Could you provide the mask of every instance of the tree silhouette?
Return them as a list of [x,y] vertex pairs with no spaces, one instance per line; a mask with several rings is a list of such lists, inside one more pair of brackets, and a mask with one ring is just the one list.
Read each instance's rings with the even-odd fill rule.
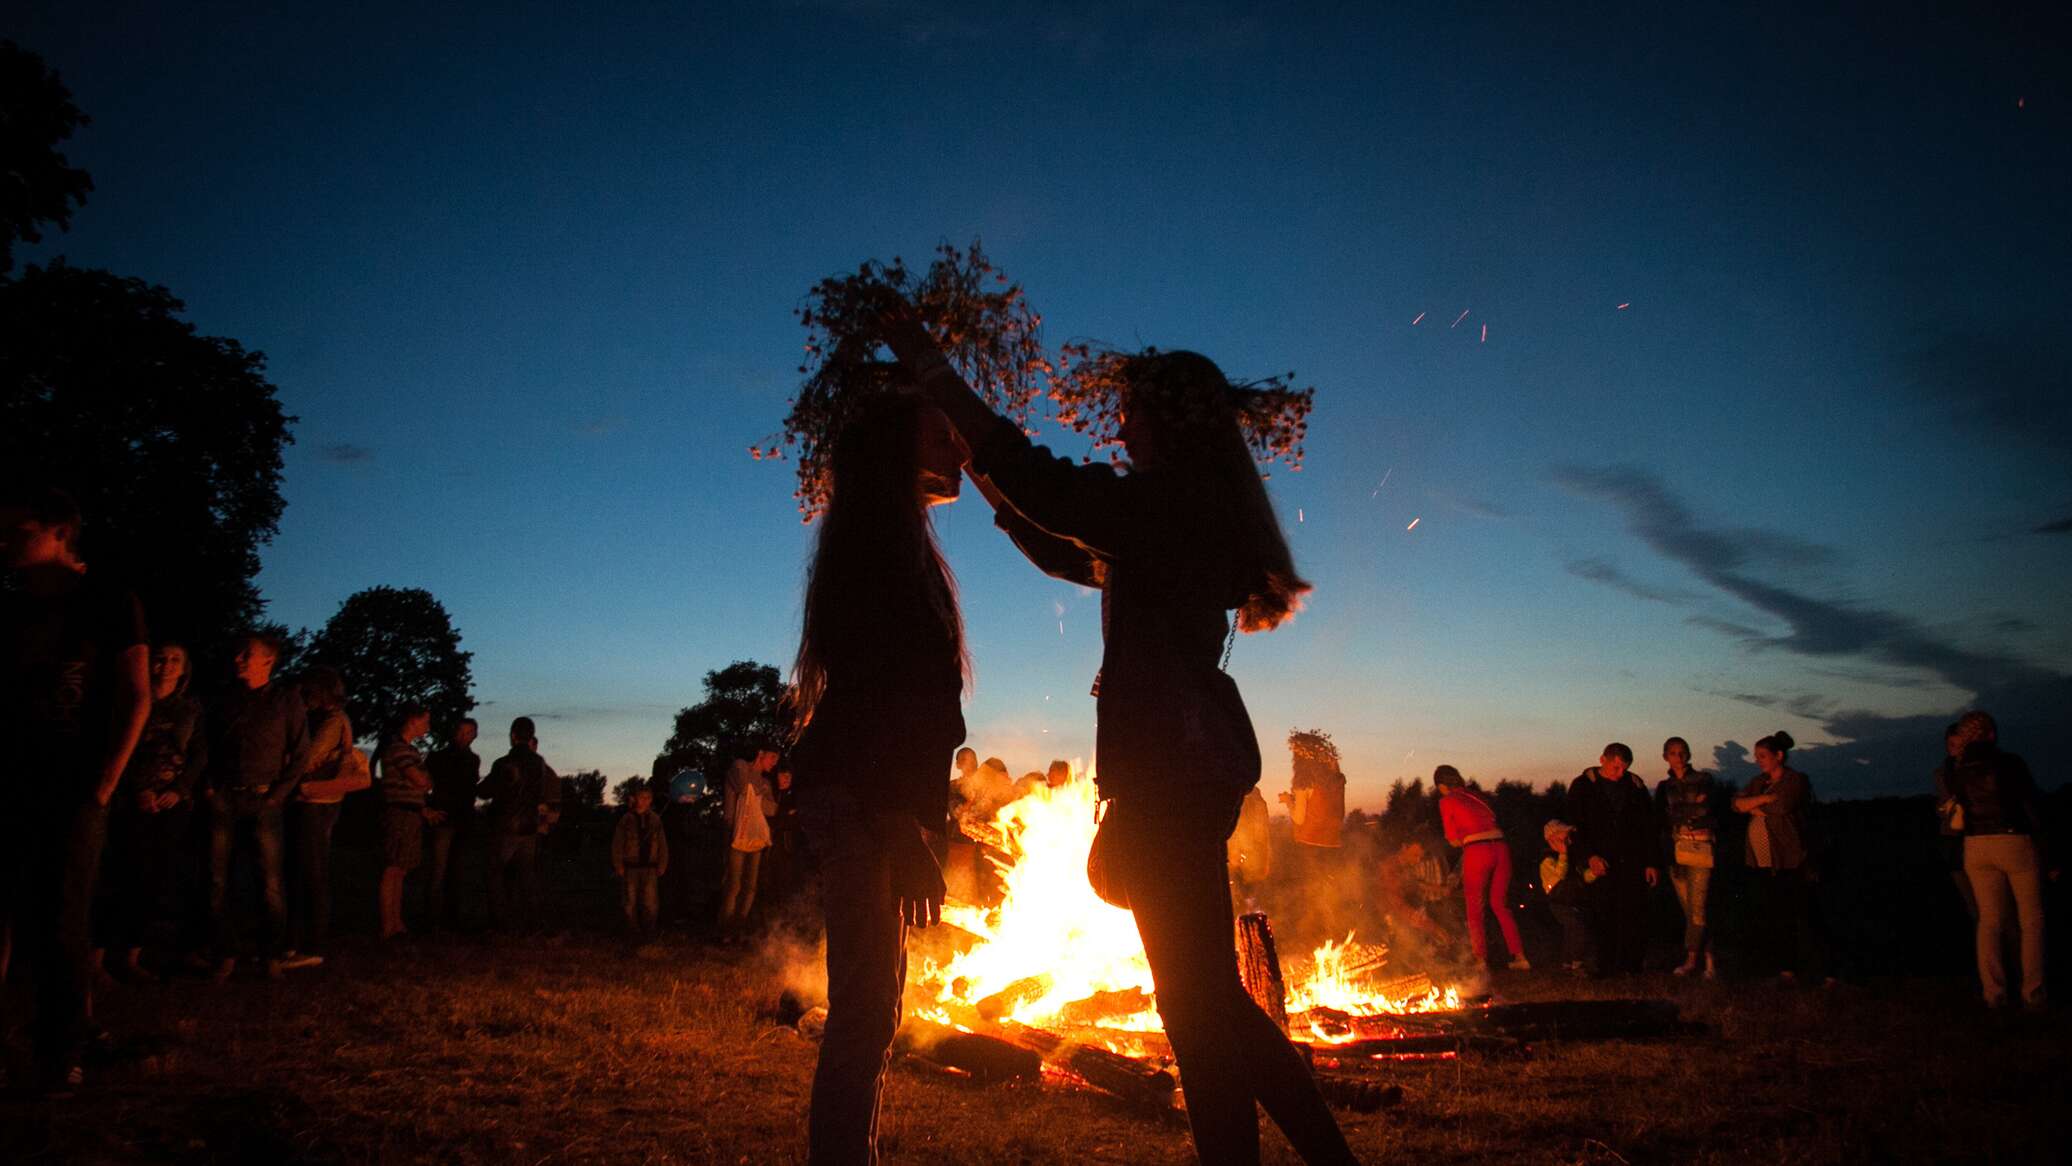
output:
[[94,184],[86,171],[70,166],[59,145],[91,120],[76,107],[60,78],[41,58],[9,40],[0,40],[0,179],[0,264],[0,274],[13,270],[12,246],[17,242],[40,243],[44,224],[68,230],[72,209],[83,205]]
[[649,788],[649,784],[644,777],[634,776],[625,779],[613,785],[610,794],[610,803],[617,807],[626,807],[630,802],[631,795],[636,789]]
[[562,807],[564,815],[579,811],[595,811],[604,808],[607,779],[601,771],[585,770],[562,776]]
[[354,593],[311,639],[302,657],[307,664],[332,666],[343,678],[347,693],[347,710],[356,731],[364,737],[374,737],[408,704],[424,704],[431,712],[435,734],[441,737],[476,705],[472,696],[471,653],[460,649],[460,638],[443,606],[427,590],[380,586]]
[[776,742],[782,734],[785,687],[776,668],[747,659],[707,673],[704,679],[705,698],[698,704],[681,710],[676,716],[674,730],[654,764],[653,777],[666,783],[687,770],[702,776],[709,789],[715,788],[729,748],[740,741]]
[[262,605],[252,581],[259,569],[259,550],[278,530],[283,446],[292,441],[289,424],[263,371],[265,358],[229,339],[203,336],[179,317],[184,305],[162,286],[57,262],[0,281],[0,467],[51,481],[75,494],[87,518],[83,549],[90,563],[126,579],[142,597],[153,633],[207,646],[256,621]]

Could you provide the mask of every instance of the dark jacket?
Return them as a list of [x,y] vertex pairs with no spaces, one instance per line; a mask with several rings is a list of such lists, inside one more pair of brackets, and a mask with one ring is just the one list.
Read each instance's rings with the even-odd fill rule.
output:
[[155,702],[122,779],[119,805],[125,805],[139,793],[176,792],[184,802],[192,799],[208,760],[207,735],[203,726],[203,713],[199,701],[184,691]]
[[[1778,799],[1753,810],[1748,828],[1750,839],[1745,845],[1745,856],[1749,866],[1763,869],[1788,870],[1806,867],[1811,853],[1811,841],[1808,819],[1812,798],[1810,783],[1804,774],[1786,767],[1774,781],[1759,772],[1742,792],[1743,796],[1775,794]],[[1766,868],[1761,865],[1754,836],[1759,830],[1768,834],[1771,861]]]
[[1007,503],[996,519],[1035,565],[1050,575],[1103,590],[1104,647],[1097,692],[1098,781],[1104,796],[1199,786],[1234,798],[1256,784],[1261,770],[1257,740],[1237,686],[1220,667],[1233,609],[1245,602],[1251,587],[1225,529],[1227,511],[1189,481],[1155,473],[1119,475],[1107,465],[1080,465],[1033,445],[1016,426],[1003,421],[991,437],[974,445],[973,471],[988,478]]
[[510,752],[496,761],[482,787],[482,794],[489,799],[488,816],[491,828],[498,833],[532,835],[540,832],[540,806],[559,804],[559,779],[537,752],[515,745]]
[[1590,858],[1602,858],[1610,867],[1610,878],[1639,877],[1644,868],[1663,866],[1654,803],[1641,779],[1630,770],[1615,782],[1602,779],[1594,766],[1576,777],[1569,788],[1563,814],[1577,829],[1570,843],[1571,869],[1586,867]]
[[297,687],[277,680],[255,691],[235,681],[225,688],[209,710],[207,786],[218,793],[256,792],[263,789],[283,802],[308,767],[308,717]]
[[444,812],[448,817],[448,826],[458,825],[460,820],[472,814],[481,780],[480,770],[481,759],[473,750],[459,745],[449,745],[432,753],[425,761],[433,783],[427,803],[430,808]]
[[1993,742],[1979,741],[1967,746],[1950,776],[1950,792],[1963,808],[1963,831],[1966,836],[2005,834],[2039,835],[2043,821],[2036,802],[2036,785],[2023,758],[2000,750]]

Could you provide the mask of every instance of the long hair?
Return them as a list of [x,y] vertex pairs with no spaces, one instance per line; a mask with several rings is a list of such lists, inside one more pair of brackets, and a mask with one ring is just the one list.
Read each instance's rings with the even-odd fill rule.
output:
[[925,502],[918,487],[920,401],[887,393],[862,405],[837,438],[831,464],[830,498],[822,516],[806,579],[801,638],[793,669],[792,712],[795,729],[805,727],[835,673],[878,667],[884,652],[919,643],[946,642],[966,683],[970,673],[954,577],[941,552]]
[[1232,541],[1244,596],[1237,609],[1237,626],[1246,633],[1270,631],[1294,616],[1312,585],[1298,575],[1278,518],[1238,424],[1236,397],[1245,390],[1233,386],[1214,362],[1196,352],[1176,351],[1148,353],[1126,359],[1122,372],[1129,389],[1125,411],[1134,411],[1160,431],[1161,451],[1170,463],[1198,484],[1206,503],[1215,504]]

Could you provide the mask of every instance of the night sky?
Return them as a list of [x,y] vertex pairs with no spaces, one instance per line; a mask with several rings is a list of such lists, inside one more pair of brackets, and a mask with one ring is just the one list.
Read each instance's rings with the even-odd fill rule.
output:
[[[1305,468],[1270,482],[1314,599],[1290,628],[1240,641],[1232,664],[1266,746],[1268,788],[1286,786],[1285,730],[1316,725],[1341,742],[1356,804],[1443,760],[1484,781],[1572,776],[1611,738],[1631,742],[1652,778],[1662,737],[1686,735],[1703,765],[1782,727],[1823,795],[1924,791],[1944,721],[1976,700],[2002,713],[2004,741],[2058,784],[2072,696],[2072,336],[2066,47],[2057,30],[1955,4],[1941,17],[1560,6],[1250,15],[1251,6],[927,5],[867,0],[736,6],[108,4],[36,2],[0,30],[47,58],[94,121],[65,147],[97,184],[71,230],[18,257],[106,267],[172,287],[200,330],[262,349],[295,426],[283,523],[259,581],[273,620],[314,627],[363,586],[424,586],[447,605],[471,650],[485,725],[530,713],[557,768],[643,774],[704,672],[742,657],[789,665],[807,545],[789,468],[746,455],[779,427],[804,337],[791,312],[819,276],[973,237],[1029,292],[1050,337],[1201,350],[1239,377],[1291,370],[1319,390]],[[1024,565],[974,496],[937,514],[963,593],[977,672],[971,744],[1021,770],[1091,753],[1099,602]]]

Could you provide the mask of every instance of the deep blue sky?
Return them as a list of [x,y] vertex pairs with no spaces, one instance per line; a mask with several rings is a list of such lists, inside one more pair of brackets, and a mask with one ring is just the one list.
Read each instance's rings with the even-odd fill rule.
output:
[[[274,619],[314,626],[365,585],[425,586],[447,604],[472,651],[485,722],[530,712],[559,767],[642,773],[705,671],[742,657],[789,662],[805,548],[788,469],[746,455],[781,419],[803,335],[790,313],[813,280],[861,261],[978,237],[1045,315],[1048,336],[1201,349],[1241,376],[1292,369],[1319,390],[1306,469],[1271,481],[1315,600],[1291,629],[1240,643],[1233,663],[1267,747],[1269,788],[1286,785],[1282,731],[1319,725],[1343,743],[1356,802],[1445,760],[1485,779],[1570,776],[1618,737],[1650,763],[1663,736],[1689,736],[1701,758],[1786,727],[1820,789],[1836,794],[1919,788],[1943,721],[1974,699],[2002,709],[2011,746],[2063,757],[2072,635],[2063,599],[2072,550],[2067,112],[2058,30],[1993,18],[1841,17],[1532,5],[1251,17],[1248,6],[926,5],[889,0],[755,5],[318,6],[106,4],[41,3],[7,33],[47,57],[95,121],[67,147],[98,187],[70,233],[34,250],[168,284],[200,328],[262,349],[296,426],[282,528],[259,580]],[[938,514],[963,589],[978,673],[972,743],[1020,768],[1090,753],[1098,603],[1022,565],[974,498]]]

